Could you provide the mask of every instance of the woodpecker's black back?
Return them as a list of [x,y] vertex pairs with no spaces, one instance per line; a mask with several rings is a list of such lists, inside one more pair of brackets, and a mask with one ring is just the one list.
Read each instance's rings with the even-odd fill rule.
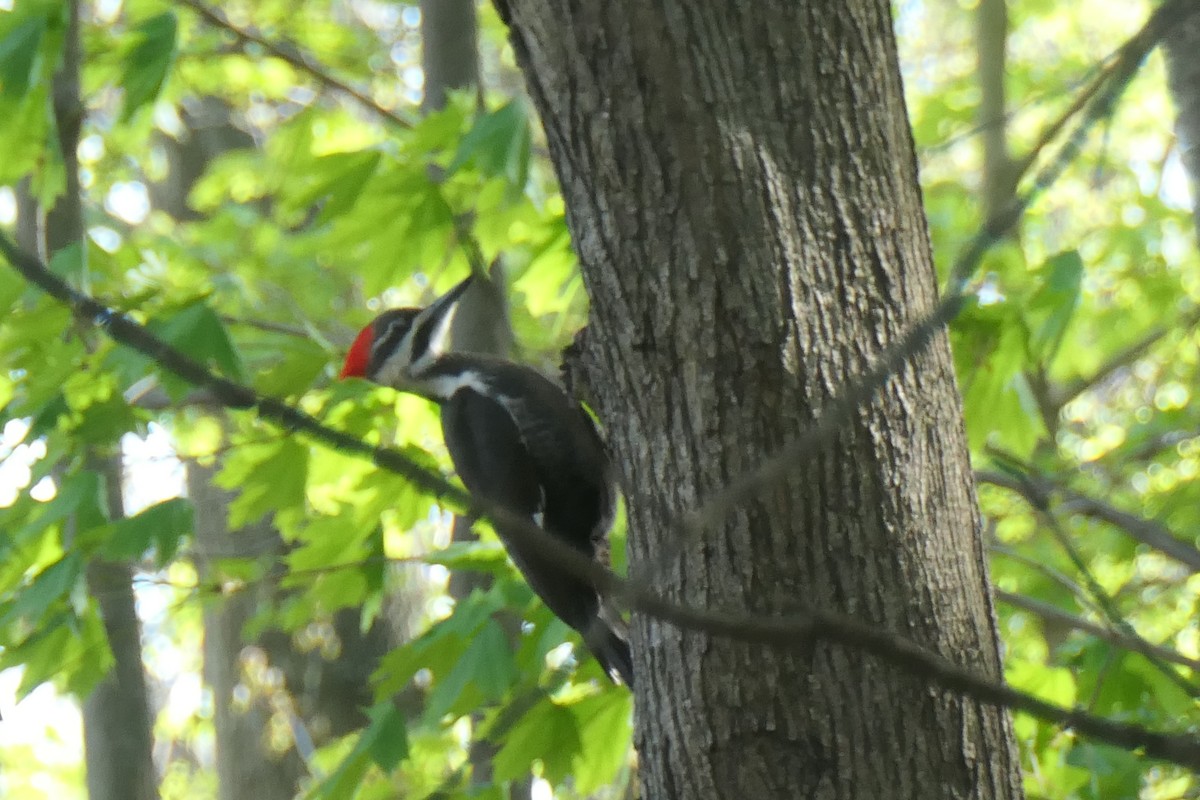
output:
[[[439,358],[422,377],[435,383],[442,379],[457,384],[447,398],[441,400],[444,438],[458,474],[469,491],[532,521],[592,559],[606,546],[606,535],[613,519],[615,495],[606,451],[589,416],[543,375],[530,368],[486,357],[451,354]],[[627,684],[632,684],[632,664],[627,642],[601,616],[601,599],[593,586],[565,571],[553,560],[507,535],[501,526],[496,530],[525,579],[553,613],[581,633],[606,671],[618,673]]]

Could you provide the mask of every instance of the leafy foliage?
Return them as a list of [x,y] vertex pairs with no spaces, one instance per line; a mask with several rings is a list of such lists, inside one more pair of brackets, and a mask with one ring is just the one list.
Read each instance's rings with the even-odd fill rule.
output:
[[[170,610],[146,613],[148,667],[168,698],[157,733],[185,749],[211,736],[211,710],[170,690],[194,672],[201,611],[264,588],[242,637],[257,648],[275,634],[328,668],[344,643],[327,632],[347,608],[363,632],[383,618],[409,633],[377,661],[362,719],[348,730],[325,730],[290,682],[245,672],[247,692],[272,699],[282,752],[302,746],[292,721],[312,723],[306,797],[498,797],[535,775],[562,797],[617,797],[630,778],[630,697],[563,641],[579,642],[534,599],[493,541],[447,544],[449,521],[435,500],[362,461],[315,448],[238,413],[224,414],[148,360],[74,326],[69,314],[0,269],[0,402],[6,423],[0,445],[0,659],[21,698],[43,685],[82,698],[112,665],[103,624],[85,583],[88,564],[103,558],[136,564],[143,603]],[[582,318],[583,298],[558,193],[495,17],[482,9],[487,82],[484,109],[464,94],[440,111],[419,117],[408,85],[419,43],[412,8],[380,5],[350,14],[343,3],[264,0],[227,11],[277,41],[315,55],[323,70],[367,91],[380,108],[362,106],[298,66],[159,0],[85,6],[83,91],[88,113],[78,154],[84,177],[87,241],[54,254],[54,270],[112,302],[200,361],[265,393],[293,399],[334,427],[390,444],[446,471],[435,414],[425,402],[331,377],[351,334],[384,305],[418,302],[457,281],[470,266],[455,227],[465,222],[486,260],[503,254],[522,358],[549,368]],[[1104,131],[1023,222],[1020,236],[990,251],[973,299],[951,328],[971,447],[985,478],[980,500],[992,534],[994,580],[999,588],[1115,630],[1122,620],[1147,639],[1195,660],[1200,653],[1196,572],[1080,498],[1159,525],[1194,550],[1200,449],[1191,387],[1197,385],[1195,234],[1179,199],[1160,64],[1153,59]],[[977,107],[969,4],[925,4],[900,10],[909,98],[936,258],[943,270],[979,225]],[[1196,705],[1156,662],[1000,600],[1008,681],[1049,700],[1159,727],[1197,726]],[[67,32],[64,3],[26,0],[0,16],[0,214],[29,198],[49,208],[66,184],[49,95]],[[1015,2],[1011,3],[1009,148],[1023,156],[1100,62],[1148,12],[1149,4]],[[1195,778],[1018,717],[1030,795],[1060,798],[1167,797],[1196,792]],[[128,458],[123,515],[100,463],[162,434],[185,462],[217,468],[216,484],[234,494],[223,519],[182,497],[153,497],[169,471],[164,463]],[[209,523],[279,534],[279,553],[198,558],[198,528]],[[58,780],[58,797],[78,789],[78,767],[39,770],[27,744],[0,749],[5,788]],[[213,796],[211,766],[195,772],[181,761],[167,766],[164,797]],[[452,604],[444,593],[445,568],[492,580]],[[478,753],[493,753],[490,779],[472,773]],[[1108,595],[1119,619],[1103,611],[1092,586]],[[1047,50],[1045,31],[1071,31]]]

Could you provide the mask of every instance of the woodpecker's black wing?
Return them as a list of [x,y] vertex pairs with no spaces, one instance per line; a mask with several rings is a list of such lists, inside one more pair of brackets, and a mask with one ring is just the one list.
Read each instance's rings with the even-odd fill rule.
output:
[[543,509],[542,491],[531,457],[521,442],[519,432],[512,419],[499,404],[471,389],[461,389],[441,406],[441,416],[444,439],[459,477],[472,494],[498,504],[515,514],[532,518]]
[[[591,558],[594,554],[597,525],[608,526],[598,515],[611,515],[611,487],[607,485],[607,472],[600,481],[589,480],[575,458],[561,450],[578,431],[557,430],[570,418],[550,413],[562,410],[541,407],[546,399],[558,400],[541,387],[530,389],[527,382],[519,399],[503,392],[502,385],[487,394],[465,385],[442,403],[442,424],[447,447],[460,477],[470,492],[531,520]],[[511,538],[499,525],[497,531],[518,568],[551,611],[581,634],[606,671],[619,673],[626,683],[632,685],[631,660],[627,642],[599,617],[600,597],[592,585],[562,570],[555,560]],[[537,377],[566,400],[559,390],[538,373]],[[593,428],[589,432],[596,445],[600,444]]]
[[590,417],[555,384],[534,369],[504,362],[488,364],[487,387],[492,396],[502,405],[517,426],[523,444],[529,453],[544,494],[544,527],[589,556],[594,556],[598,545],[602,546],[614,517],[615,492],[607,453]]
[[[459,477],[472,493],[525,518],[541,521],[544,512],[543,491],[534,462],[512,418],[499,403],[471,389],[460,389],[441,407],[445,440]],[[577,630],[585,630],[598,609],[598,596],[592,586],[564,572],[549,558],[508,536],[501,525],[497,531],[516,564],[534,590],[554,613]]]

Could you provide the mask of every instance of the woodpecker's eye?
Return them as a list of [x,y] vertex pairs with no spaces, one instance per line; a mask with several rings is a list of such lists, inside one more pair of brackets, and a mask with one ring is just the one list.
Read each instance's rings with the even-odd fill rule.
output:
[[385,360],[400,347],[401,343],[410,330],[420,310],[407,308],[399,308],[387,311],[380,315],[372,324],[374,332],[374,343],[371,348],[371,363],[375,365],[381,364]]

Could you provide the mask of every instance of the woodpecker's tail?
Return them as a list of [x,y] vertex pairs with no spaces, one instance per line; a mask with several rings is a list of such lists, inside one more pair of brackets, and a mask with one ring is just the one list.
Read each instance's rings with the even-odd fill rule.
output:
[[620,681],[632,689],[634,684],[634,679],[631,650],[623,629],[623,624],[613,625],[601,616],[597,616],[584,634],[585,641],[597,660],[609,676],[615,679],[619,677]]

